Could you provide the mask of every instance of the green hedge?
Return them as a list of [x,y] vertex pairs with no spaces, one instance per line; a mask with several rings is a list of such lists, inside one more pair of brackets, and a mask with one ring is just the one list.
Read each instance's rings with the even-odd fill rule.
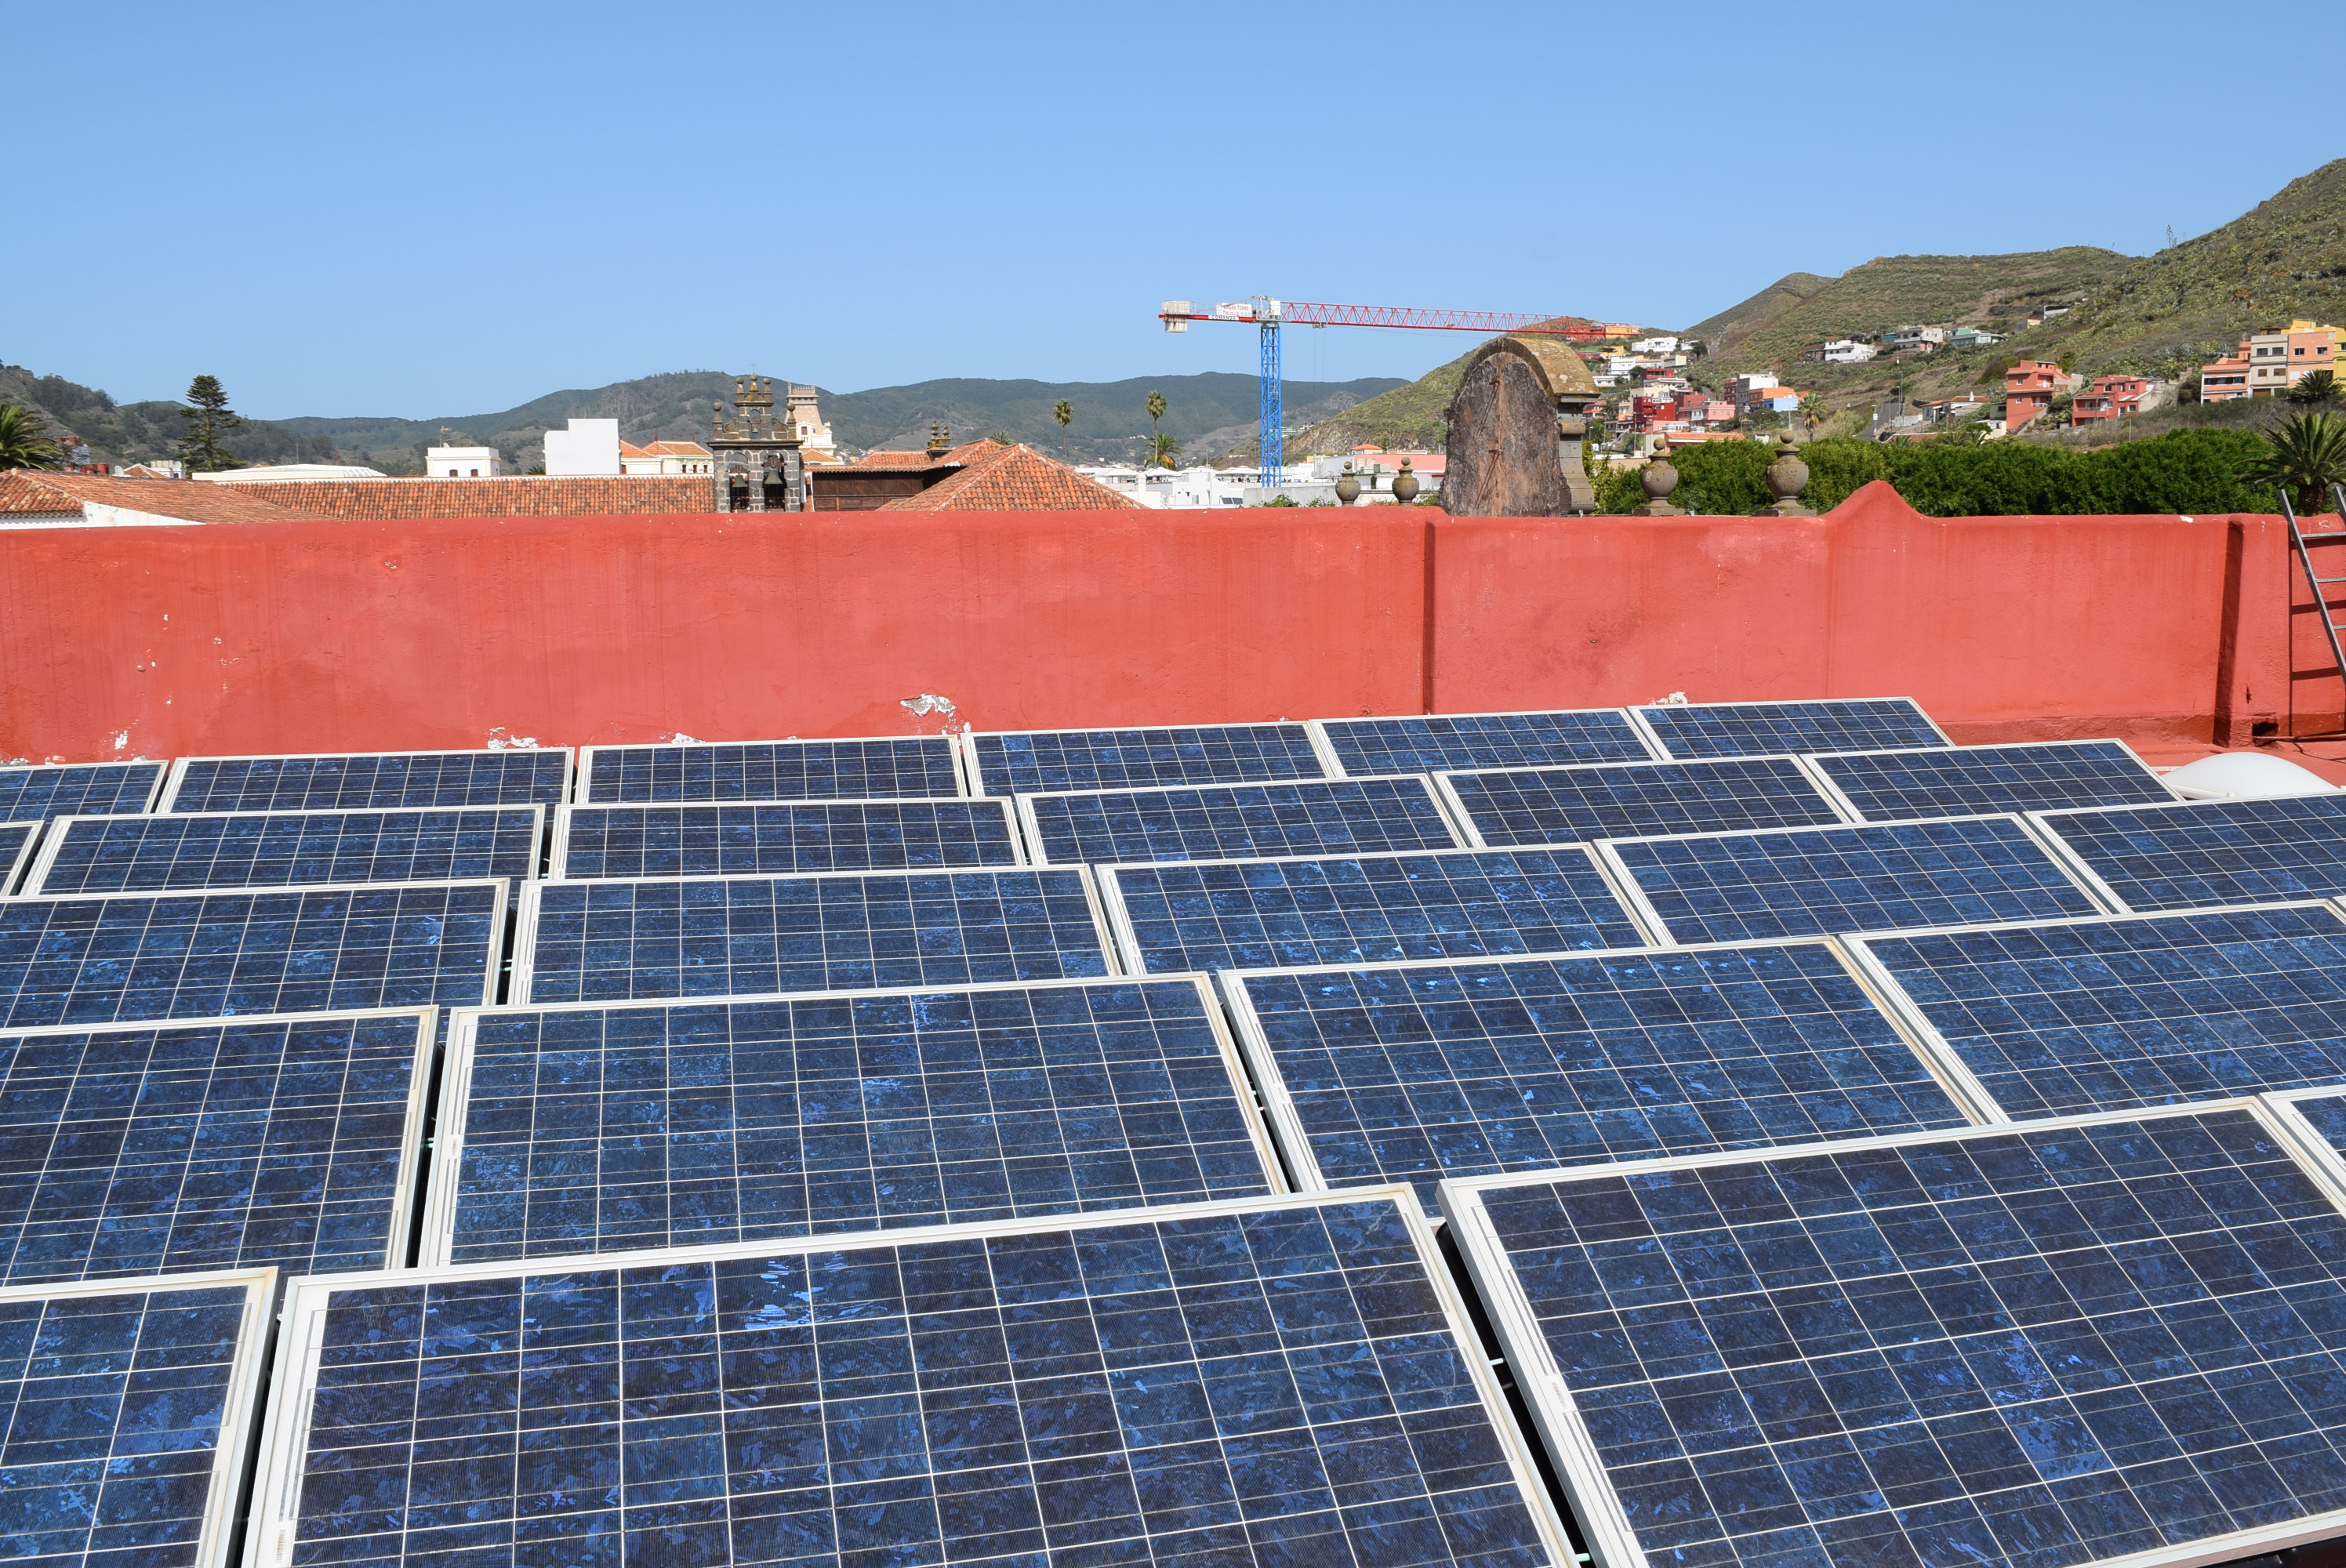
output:
[[[2085,453],[2008,441],[1971,446],[1912,443],[1879,444],[1848,438],[1811,442],[1800,449],[1811,474],[1801,500],[1820,512],[1829,511],[1872,479],[1887,480],[1916,511],[1933,516],[2021,514],[2270,513],[2276,507],[2270,489],[2243,483],[2239,473],[2266,445],[2253,432],[2198,427]],[[1670,501],[1687,511],[1707,514],[1751,514],[1771,500],[1763,478],[1773,451],[1761,442],[1702,443],[1672,454],[1682,481]],[[1632,473],[1599,484],[1600,510],[1625,514],[1644,498]]]

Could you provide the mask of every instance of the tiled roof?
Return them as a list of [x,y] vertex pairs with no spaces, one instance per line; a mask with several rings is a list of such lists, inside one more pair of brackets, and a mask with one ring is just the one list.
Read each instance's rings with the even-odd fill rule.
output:
[[0,471],[0,513],[51,514],[79,512],[86,503],[205,524],[243,524],[320,519],[325,514],[303,509],[299,499],[276,497],[299,484],[272,485],[268,502],[251,494],[181,480],[66,474],[25,470]]
[[956,448],[946,455],[945,462],[960,465],[959,470],[916,494],[890,501],[877,510],[894,512],[994,511],[1077,511],[1140,509],[1140,504],[1072,471],[1066,466],[1024,445],[1003,446],[983,439]]
[[624,441],[620,442],[620,452],[623,458],[641,459],[666,456],[688,457],[708,457],[712,455],[708,449],[696,443],[686,441],[660,440],[638,446]]
[[311,514],[347,520],[387,520],[425,518],[707,514],[715,510],[712,481],[709,475],[565,476],[527,475],[474,479],[403,478],[283,482],[267,486],[265,494],[272,506],[305,507]]
[[884,450],[870,452],[852,465],[861,468],[887,467],[923,467],[938,465],[951,460],[950,454],[942,457],[922,450],[911,451]]

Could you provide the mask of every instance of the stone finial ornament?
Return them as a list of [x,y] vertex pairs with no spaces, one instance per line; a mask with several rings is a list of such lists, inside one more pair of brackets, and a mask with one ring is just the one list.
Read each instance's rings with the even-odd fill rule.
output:
[[1660,448],[1639,473],[1640,484],[1647,498],[1646,502],[1632,509],[1631,514],[1644,516],[1685,516],[1683,510],[1670,505],[1667,498],[1676,490],[1680,479],[1678,472],[1668,460],[1667,446]]
[[1765,481],[1775,500],[1754,514],[1790,517],[1815,516],[1814,510],[1800,504],[1799,498],[1810,479],[1809,468],[1800,457],[1798,448],[1788,433],[1777,447],[1775,459],[1765,471]]
[[1334,492],[1339,505],[1349,506],[1354,504],[1361,493],[1361,484],[1349,461],[1334,484]]
[[1397,504],[1405,505],[1413,503],[1420,493],[1421,482],[1413,471],[1410,459],[1404,456],[1401,461],[1400,468],[1393,481],[1392,491]]

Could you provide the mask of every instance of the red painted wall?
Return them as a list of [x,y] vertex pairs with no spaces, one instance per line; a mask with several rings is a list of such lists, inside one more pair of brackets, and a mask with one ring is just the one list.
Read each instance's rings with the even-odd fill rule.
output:
[[547,743],[904,733],[943,722],[913,719],[900,700],[936,692],[980,728],[1621,704],[1682,690],[1697,700],[1911,693],[1962,738],[2116,733],[2144,741],[2247,740],[2254,725],[2334,726],[2346,701],[2277,518],[1921,518],[1881,485],[1822,519],[1449,519],[1433,511],[1301,512],[611,517],[0,531],[0,758],[83,759],[137,755],[480,746],[499,733]]

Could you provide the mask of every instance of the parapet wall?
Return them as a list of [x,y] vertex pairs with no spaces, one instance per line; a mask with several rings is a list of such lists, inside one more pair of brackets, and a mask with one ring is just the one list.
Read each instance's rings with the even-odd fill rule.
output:
[[0,759],[472,747],[505,736],[549,744],[892,734],[938,727],[901,705],[925,692],[951,698],[957,720],[991,728],[1615,705],[1684,691],[1694,700],[1912,694],[1963,740],[2116,733],[2144,743],[2246,742],[2257,728],[2335,728],[2345,702],[2276,517],[1923,518],[1877,484],[1822,519],[1452,519],[1433,511],[599,516],[0,531]]

